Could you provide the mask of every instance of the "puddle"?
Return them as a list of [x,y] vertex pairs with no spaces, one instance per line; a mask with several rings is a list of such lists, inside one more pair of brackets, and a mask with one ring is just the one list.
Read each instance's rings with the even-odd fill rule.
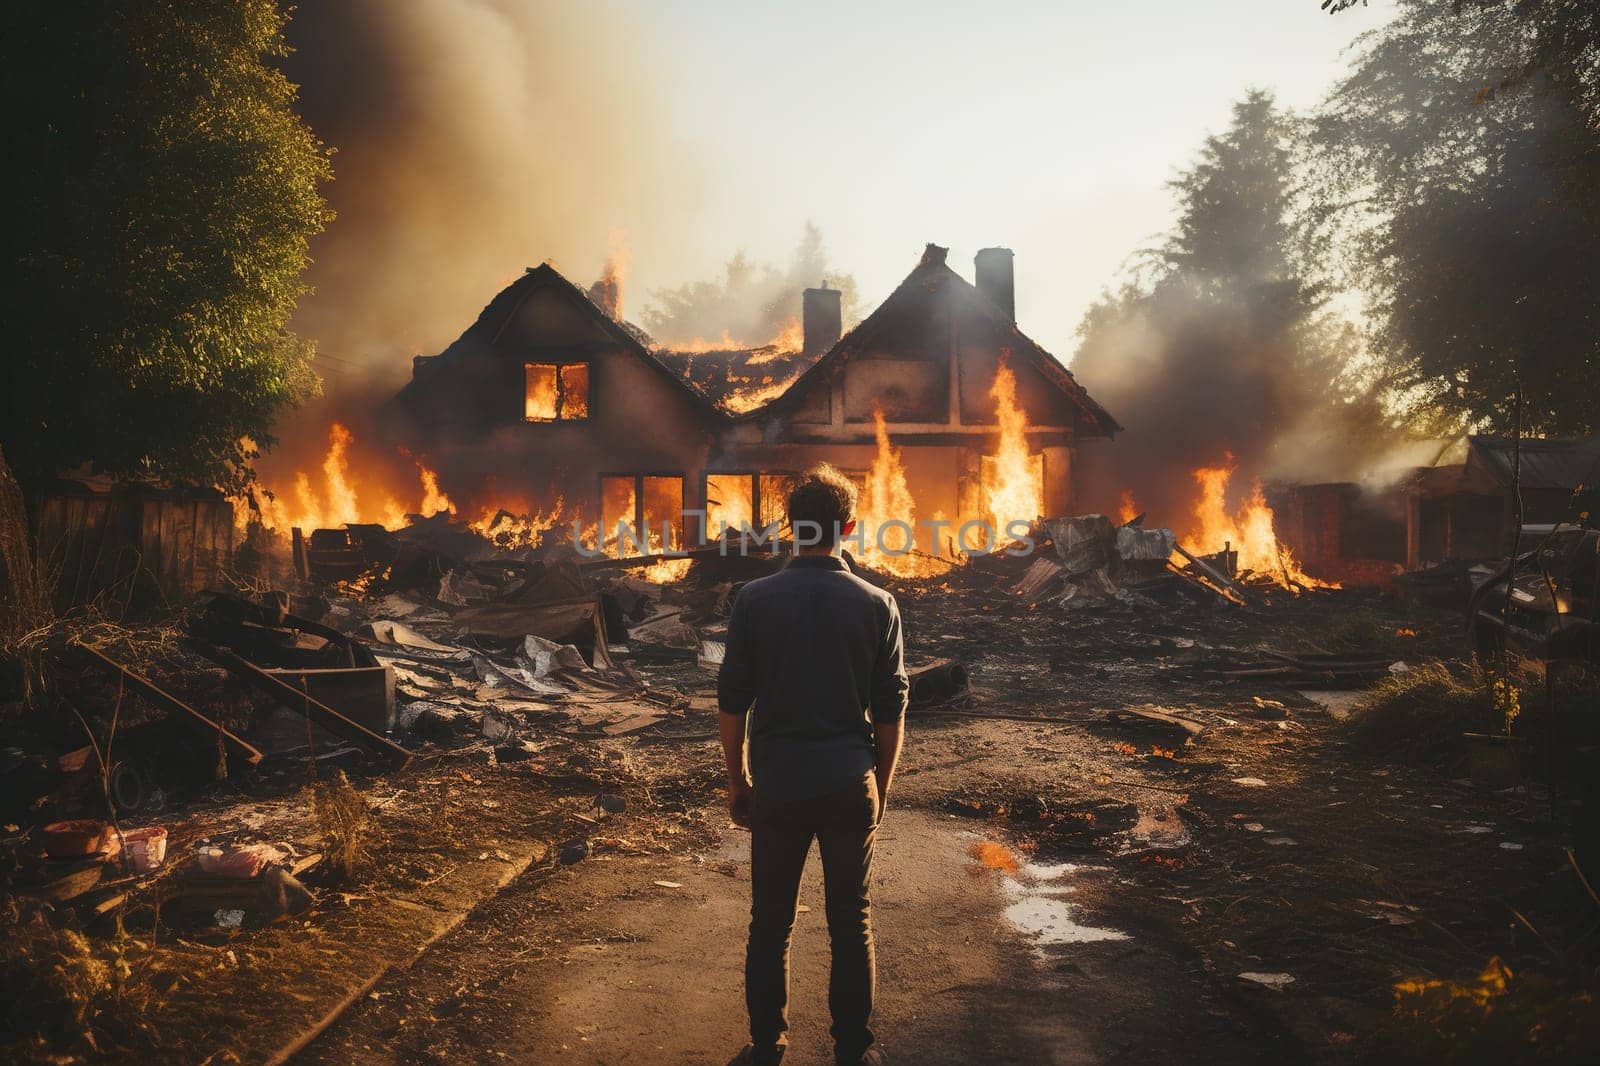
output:
[[1036,881],[1052,881],[1081,871],[1106,869],[1102,867],[1089,867],[1073,863],[1043,864],[1025,863],[1022,867],[1020,872],[1028,879]]
[[979,838],[971,842],[966,852],[974,860],[973,869],[981,874],[992,870],[999,878],[999,888],[1005,905],[1002,914],[1009,923],[1032,942],[1037,954],[1046,955],[1045,949],[1053,946],[1129,940],[1129,935],[1119,930],[1087,924],[1081,917],[1082,907],[1061,898],[1075,893],[1079,887],[1076,880],[1081,874],[1105,873],[1106,867],[1091,867],[1073,863],[1036,863],[1023,861],[1009,847],[996,841]]
[[1004,915],[1018,930],[1034,939],[1037,947],[1056,945],[1129,940],[1128,934],[1112,929],[1083,925],[1074,919],[1074,905],[1055,898],[1030,895],[1005,908]]

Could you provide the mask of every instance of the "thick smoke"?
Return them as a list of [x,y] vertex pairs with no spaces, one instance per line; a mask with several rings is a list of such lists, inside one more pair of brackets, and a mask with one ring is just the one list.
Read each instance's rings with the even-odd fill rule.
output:
[[1204,140],[1192,163],[1169,182],[1179,213],[1159,246],[1143,253],[1143,277],[1104,299],[1085,316],[1072,369],[1127,430],[1104,458],[1112,465],[1092,495],[1102,508],[1128,489],[1156,523],[1187,529],[1198,492],[1195,469],[1232,467],[1230,510],[1251,493],[1256,481],[1291,480],[1306,482],[1357,480],[1394,441],[1374,376],[1359,373],[1364,363],[1360,332],[1330,305],[1320,287],[1308,280],[1297,228],[1306,206],[1296,160],[1300,137],[1295,122],[1265,90],[1251,89],[1233,104],[1230,126]]
[[719,279],[687,283],[675,289],[654,292],[649,306],[642,313],[642,324],[656,343],[669,347],[701,341],[715,343],[726,335],[734,348],[768,343],[800,316],[803,289],[824,285],[839,289],[846,329],[858,315],[858,294],[854,277],[831,268],[820,230],[810,223],[786,266],[753,262],[741,250],[728,261]]
[[1233,505],[1249,494],[1254,481],[1359,481],[1384,468],[1382,459],[1401,443],[1372,386],[1359,374],[1359,342],[1352,327],[1318,315],[1282,328],[1262,308],[1284,306],[1274,294],[1231,302],[1192,286],[1167,282],[1148,292],[1130,290],[1104,300],[1086,316],[1072,370],[1125,428],[1111,448],[1100,450],[1089,488],[1090,505],[1115,512],[1121,490],[1129,490],[1153,523],[1187,530],[1198,491],[1192,470],[1231,464],[1237,469],[1229,487]]
[[546,256],[577,282],[600,276],[619,226],[650,247],[682,246],[700,185],[694,162],[674,136],[662,87],[673,77],[639,30],[610,2],[571,4],[555,0],[344,0],[297,7],[287,30],[295,52],[285,63],[291,79],[301,85],[300,111],[334,152],[335,181],[326,190],[338,217],[312,247],[314,295],[303,304],[294,327],[317,342],[327,396],[294,415],[280,432],[283,443],[260,465],[269,484],[310,465],[325,448],[328,422],[335,416],[359,420],[409,376],[412,355],[436,353],[459,334],[498,290]]

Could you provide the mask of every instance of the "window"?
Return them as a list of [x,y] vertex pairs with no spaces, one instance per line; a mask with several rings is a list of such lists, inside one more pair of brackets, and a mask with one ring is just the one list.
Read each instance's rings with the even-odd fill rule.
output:
[[684,549],[684,478],[671,476],[645,476],[641,478],[640,510],[651,553],[667,550],[677,551]]
[[725,528],[737,532],[747,525],[759,531],[778,526],[781,530],[787,523],[787,501],[793,475],[786,473],[722,473],[707,475],[705,485],[706,514],[704,535],[708,541],[718,539]]
[[758,496],[761,528],[766,529],[775,524],[782,526],[787,526],[787,506],[789,493],[791,488],[792,476],[788,474],[763,474],[759,476]]
[[685,545],[684,516],[684,480],[681,476],[658,475],[605,475],[600,478],[601,498],[601,534],[604,553],[621,557],[681,550]]
[[709,474],[706,479],[706,536],[708,540],[719,538],[724,528],[737,531],[754,522],[754,476],[747,474]]
[[525,420],[532,422],[587,419],[589,413],[589,368],[587,363],[526,363],[525,368]]

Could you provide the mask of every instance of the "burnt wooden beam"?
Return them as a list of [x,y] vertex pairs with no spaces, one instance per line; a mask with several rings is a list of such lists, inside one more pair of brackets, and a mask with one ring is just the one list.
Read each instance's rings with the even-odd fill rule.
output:
[[1196,556],[1192,554],[1179,543],[1174,540],[1174,550],[1184,557],[1199,571],[1229,593],[1228,598],[1242,606],[1246,605],[1242,590],[1237,583]]
[[185,643],[199,654],[225,668],[236,677],[292,709],[304,709],[320,725],[329,731],[365,749],[387,757],[400,766],[407,765],[412,757],[408,750],[312,697],[307,693],[226,648],[208,644],[197,639]]
[[1169,561],[1166,565],[1169,572],[1188,582],[1238,606],[1247,606],[1246,601],[1237,593],[1225,585],[1220,585],[1201,573],[1178,567]]
[[627,557],[615,557],[600,555],[594,556],[581,560],[578,565],[585,570],[610,569],[622,569],[653,565],[657,563],[682,559],[698,560],[722,557],[724,553],[719,546],[713,545],[669,554],[656,554]]
[[132,691],[176,716],[177,720],[191,726],[198,733],[210,736],[220,736],[230,752],[251,765],[257,765],[264,757],[261,751],[223,726],[126,666],[112,659],[96,648],[83,642],[75,642],[74,646],[83,651],[100,665],[119,675]]

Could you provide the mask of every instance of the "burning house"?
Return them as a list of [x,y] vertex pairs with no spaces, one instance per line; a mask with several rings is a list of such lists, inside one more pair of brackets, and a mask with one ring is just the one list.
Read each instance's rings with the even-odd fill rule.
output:
[[[1074,511],[1076,449],[1087,439],[1109,439],[1120,427],[1055,358],[1020,331],[1015,321],[1012,252],[996,247],[978,252],[973,283],[947,265],[945,249],[929,244],[917,266],[883,303],[845,334],[838,291],[823,287],[805,290],[798,353],[777,346],[725,352],[655,350],[643,332],[614,316],[615,304],[573,284],[548,264],[531,269],[496,296],[458,340],[436,356],[416,357],[412,378],[386,407],[385,421],[398,442],[427,458],[451,496],[474,513],[502,509],[533,514],[539,523],[579,521],[612,532],[620,521],[649,529],[652,549],[697,545],[727,526],[764,525],[782,517],[784,478],[824,460],[857,478],[867,525],[892,521],[918,523],[921,550],[940,553],[955,543],[961,522],[979,519],[1002,531],[1008,522]],[[925,523],[951,523],[939,538]]]

